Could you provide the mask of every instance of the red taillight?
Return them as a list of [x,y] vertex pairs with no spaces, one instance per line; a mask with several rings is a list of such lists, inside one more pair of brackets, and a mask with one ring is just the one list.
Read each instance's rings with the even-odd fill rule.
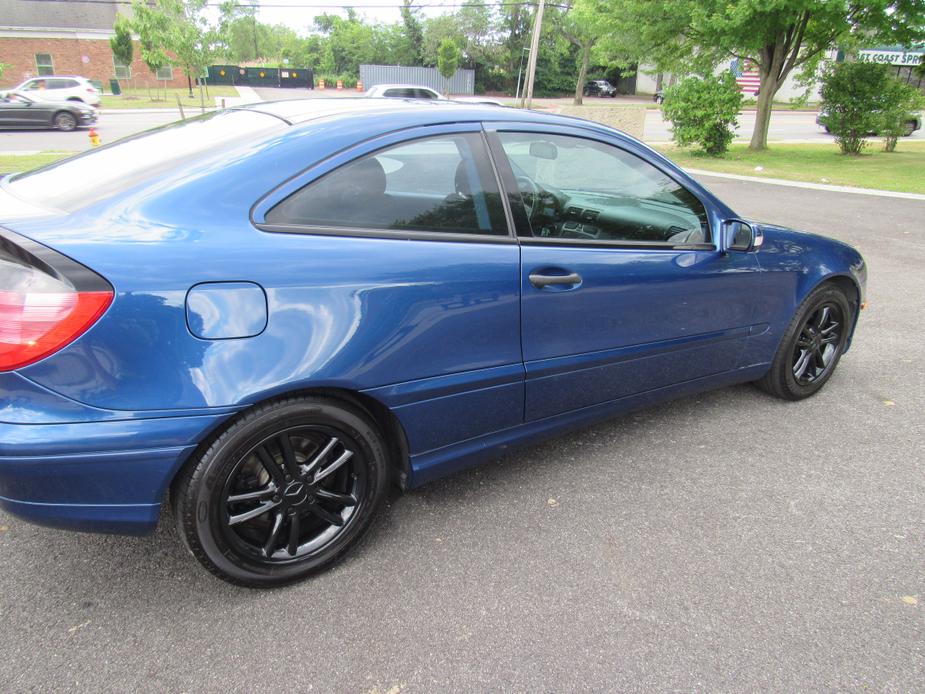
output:
[[25,238],[0,229],[0,372],[18,369],[33,363],[63,348],[85,332],[102,316],[113,300],[112,287],[100,276],[69,258]]
[[28,293],[0,291],[0,371],[14,370],[35,362],[67,345],[82,334],[105,312],[112,300],[112,292],[60,292]]
[[94,94],[98,91],[95,88],[89,87],[85,90],[89,93]]

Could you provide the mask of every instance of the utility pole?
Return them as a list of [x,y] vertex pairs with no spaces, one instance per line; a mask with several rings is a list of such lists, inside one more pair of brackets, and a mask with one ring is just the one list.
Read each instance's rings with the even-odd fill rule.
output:
[[542,21],[544,10],[545,0],[539,0],[537,11],[534,24],[527,70],[526,85],[524,96],[521,100],[520,106],[524,108],[524,97],[526,98],[526,108],[532,108],[532,102],[536,67],[539,43],[542,29]]

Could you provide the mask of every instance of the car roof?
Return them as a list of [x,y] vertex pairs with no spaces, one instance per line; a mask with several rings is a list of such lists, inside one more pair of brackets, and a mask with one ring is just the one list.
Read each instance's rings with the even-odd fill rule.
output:
[[436,108],[444,108],[443,104],[447,104],[452,102],[432,100],[427,101],[408,98],[373,98],[358,96],[348,97],[315,98],[271,101],[239,106],[234,108],[256,111],[278,117],[293,125],[341,115],[355,115],[370,112],[381,113],[419,111]]
[[408,84],[391,83],[387,84],[380,84],[370,87],[370,89],[402,88],[427,89],[425,90],[436,92],[436,90],[432,88],[425,85]]
[[38,79],[52,79],[59,78],[78,79],[90,81],[83,76],[66,74],[53,74],[51,75],[41,75],[30,77],[22,82],[30,81]]
[[515,122],[580,127],[632,139],[624,133],[600,123],[579,118],[522,109],[500,108],[496,105],[446,100],[422,100],[407,98],[374,98],[358,96],[315,98],[262,102],[234,107],[230,110],[250,110],[276,117],[290,125],[310,128],[322,122],[350,118],[356,125],[358,131],[365,130],[371,133],[404,128],[458,122]]

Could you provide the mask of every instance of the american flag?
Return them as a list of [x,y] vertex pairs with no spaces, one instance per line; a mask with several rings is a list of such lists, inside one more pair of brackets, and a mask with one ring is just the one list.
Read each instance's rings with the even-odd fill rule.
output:
[[736,82],[739,87],[740,91],[749,96],[755,95],[759,91],[760,85],[760,74],[756,65],[750,61],[744,61],[736,59],[731,62],[731,69],[736,78]]

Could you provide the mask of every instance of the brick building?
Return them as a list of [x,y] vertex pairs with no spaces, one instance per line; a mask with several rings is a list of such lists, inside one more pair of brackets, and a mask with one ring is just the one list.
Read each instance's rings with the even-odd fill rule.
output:
[[187,82],[180,68],[166,68],[155,76],[140,59],[140,47],[136,41],[132,66],[115,65],[109,42],[117,13],[130,11],[129,6],[70,0],[45,1],[37,0],[0,0],[0,62],[9,65],[0,79],[0,88],[15,86],[27,78],[48,74],[78,75],[103,82],[108,89],[108,79],[118,77],[137,87],[161,85],[185,87]]

